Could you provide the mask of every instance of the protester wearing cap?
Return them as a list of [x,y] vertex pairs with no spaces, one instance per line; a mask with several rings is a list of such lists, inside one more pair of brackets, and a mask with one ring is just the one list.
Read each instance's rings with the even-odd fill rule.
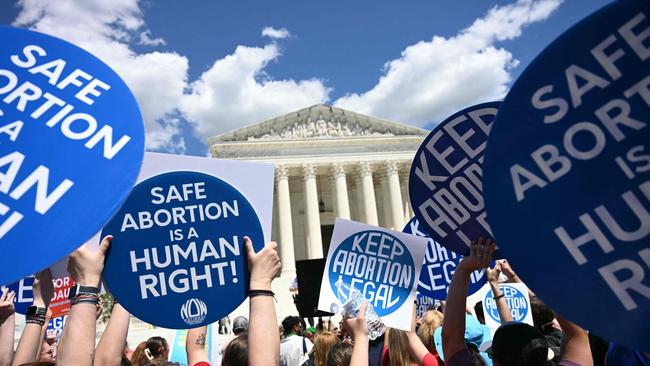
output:
[[[465,314],[465,326],[464,341],[467,346],[473,360],[478,363],[483,362],[487,365],[491,366],[492,362],[487,352],[492,343],[492,336],[489,328],[483,324],[480,323],[477,318],[469,314]],[[439,353],[439,356],[443,361],[448,362],[443,351],[442,327],[438,327],[434,332],[433,337],[436,349]]]
[[232,323],[232,330],[235,336],[239,335],[244,332],[248,331],[248,325],[249,323],[247,318],[243,316],[237,316]]

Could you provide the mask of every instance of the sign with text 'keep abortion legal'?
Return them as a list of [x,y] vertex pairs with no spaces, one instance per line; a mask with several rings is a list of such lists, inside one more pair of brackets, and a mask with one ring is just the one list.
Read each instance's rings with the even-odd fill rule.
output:
[[141,115],[133,95],[117,74],[93,55],[65,41],[36,32],[8,27],[0,27],[0,147],[0,248],[5,262],[0,267],[0,284],[7,284],[47,267],[74,250],[101,228],[119,207],[132,187],[138,174],[144,151],[144,129]]
[[256,251],[264,247],[264,237],[261,223],[251,204],[237,189],[219,178],[198,172],[170,172],[146,179],[135,187],[123,206],[103,230],[102,236],[110,234],[114,236],[106,261],[104,276],[108,288],[123,306],[136,317],[155,325],[177,329],[192,328],[212,323],[231,312],[246,299],[248,287],[248,270],[243,236],[250,236]]
[[[445,248],[426,235],[420,228],[419,222],[416,218],[412,218],[407,224],[403,230],[403,232],[427,238],[428,242],[424,261],[419,279],[418,288],[418,292],[424,296],[439,300],[445,300],[447,296],[448,288],[455,269],[463,257]],[[471,273],[468,291],[468,297],[480,289],[486,281],[486,271],[483,269]],[[495,265],[491,263],[491,268]]]
[[650,91],[650,1],[623,0],[614,2],[585,19],[558,38],[533,61],[515,83],[499,110],[486,148],[483,179],[487,212],[490,224],[504,254],[531,288],[550,306],[570,320],[604,338],[644,351],[650,351],[650,261]]
[[428,239],[420,237],[338,218],[335,223],[320,292],[318,310],[336,313],[341,304],[345,303],[353,288],[359,290],[372,305],[386,326],[406,330],[410,329],[412,310],[419,276]]
[[454,114],[438,125],[425,139],[419,148],[414,158],[409,177],[409,192],[411,205],[417,218],[427,234],[437,242],[459,254],[468,255],[471,240],[476,240],[481,236],[485,238],[493,237],[486,218],[482,190],[482,172],[483,154],[489,132],[501,102],[490,102],[469,107]]
[[[528,289],[524,283],[502,283],[498,285],[501,293],[504,297],[505,302],[512,316],[513,322],[525,323],[534,326]],[[486,284],[480,291],[482,300],[485,323],[490,329],[493,335],[502,323],[498,311],[497,302],[494,298],[494,294],[489,284]]]

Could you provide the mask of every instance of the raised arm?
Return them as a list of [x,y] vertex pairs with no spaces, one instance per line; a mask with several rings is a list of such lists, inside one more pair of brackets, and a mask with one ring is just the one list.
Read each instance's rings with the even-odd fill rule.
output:
[[197,328],[189,329],[187,333],[186,340],[186,349],[188,364],[188,366],[194,366],[200,362],[210,363],[210,361],[205,346],[206,342],[207,326],[203,326]]
[[14,352],[13,348],[14,344],[15,318],[15,309],[14,305],[15,291],[9,291],[8,288],[4,288],[0,297],[0,366],[7,366],[11,365]]
[[583,366],[593,366],[593,361],[587,332],[575,324],[556,313],[556,317],[563,331],[560,355],[560,360],[568,360]]
[[279,273],[281,269],[280,259],[275,249],[278,245],[274,242],[270,242],[260,252],[255,253],[250,238],[244,237],[250,272],[250,307],[248,335],[249,359],[249,365],[279,365],[280,341],[273,294],[271,290],[271,282]]
[[512,315],[503,295],[500,290],[499,285],[498,279],[501,272],[501,268],[498,262],[494,269],[486,268],[487,278],[488,282],[491,288],[493,294],[493,298],[496,303],[497,308],[501,323],[511,322],[513,320]]
[[15,352],[12,365],[21,365],[25,363],[37,361],[39,348],[43,342],[42,329],[45,325],[47,309],[52,298],[53,294],[53,286],[52,277],[48,268],[36,275],[32,286],[33,294],[33,301],[32,305],[28,310],[28,314],[26,317],[26,324]]
[[464,257],[456,268],[449,286],[442,331],[442,338],[443,352],[446,360],[451,359],[457,352],[468,349],[464,340],[465,324],[465,313],[468,285],[471,273],[477,270],[488,267],[495,245],[490,239],[484,242],[483,238],[479,238],[478,242],[474,241],[471,243],[469,255]]
[[94,252],[83,245],[69,256],[68,265],[68,271],[77,286],[87,287],[86,291],[71,300],[71,307],[62,335],[56,363],[61,365],[92,366],[94,358],[96,327],[96,313],[99,300],[99,290],[106,252],[113,236],[106,236],[102,241],[98,249]]
[[361,305],[357,317],[345,319],[343,325],[347,332],[351,334],[354,344],[350,364],[349,366],[367,366],[369,357],[369,347],[368,326],[365,317],[368,304],[364,301]]
[[118,303],[114,303],[109,321],[97,345],[94,362],[94,366],[107,366],[120,365],[124,349],[126,345],[130,318],[130,314]]
[[417,322],[416,315],[416,306],[414,303],[411,324],[411,330],[407,333],[408,339],[409,351],[413,359],[418,361],[420,364],[424,364],[425,358],[431,359],[426,364],[431,366],[438,365],[437,359],[433,356],[422,342],[422,341],[416,332],[416,326]]

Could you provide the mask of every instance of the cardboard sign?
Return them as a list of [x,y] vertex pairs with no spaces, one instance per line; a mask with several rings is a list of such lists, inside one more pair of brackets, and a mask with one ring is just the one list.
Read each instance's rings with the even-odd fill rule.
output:
[[62,40],[39,33],[17,28],[0,27],[0,101],[0,193],[0,243],[5,262],[0,268],[0,284],[7,284],[47,267],[74,250],[97,232],[119,207],[128,194],[138,174],[144,151],[144,131],[142,118],[135,99],[125,84],[114,71],[86,51]]
[[336,308],[346,301],[352,288],[358,289],[373,306],[376,312],[386,326],[406,330],[410,329],[413,302],[428,239],[338,218],[336,219],[320,291],[318,310],[337,313]]
[[[530,325],[534,325],[532,315],[528,290],[525,284],[521,283],[500,283],[499,288],[512,315],[513,321],[526,323]],[[481,300],[483,304],[483,308],[485,323],[490,329],[493,335],[501,324],[496,302],[494,299],[494,294],[489,284],[485,284],[483,288],[479,291],[481,294]]]
[[60,338],[66,321],[67,321],[68,315],[63,315],[65,316],[54,317],[49,320],[47,327],[47,331],[46,336],[48,337],[53,333],[55,334],[53,334],[56,338]]
[[245,300],[248,289],[248,275],[244,236],[250,236],[256,251],[264,247],[264,238],[259,218],[249,201],[235,188],[219,178],[198,172],[171,172],[155,176],[136,185],[124,205],[105,227],[101,236],[110,234],[115,237],[106,259],[104,278],[108,287],[121,304],[133,315],[149,323],[169,328],[180,329],[210,324],[232,311]]
[[[50,302],[49,308],[52,312],[52,317],[59,317],[68,313],[70,307],[70,303],[68,299],[70,288],[74,285],[74,281],[70,277],[66,276],[60,278],[56,278],[52,280],[54,288],[53,296]],[[7,286],[10,291],[14,291],[16,294],[15,301],[15,309],[17,313],[25,315],[27,311],[27,308],[31,306],[33,302],[33,296],[32,285],[34,281],[34,276],[29,276]]]
[[440,300],[417,293],[416,298],[416,317],[419,318],[423,316],[427,309],[433,306],[440,305]]
[[[407,224],[402,232],[428,238],[428,243],[424,261],[419,279],[418,288],[419,293],[434,299],[442,300],[446,300],[449,285],[455,269],[463,257],[445,248],[426,235],[420,228],[419,222],[416,218],[412,218]],[[486,271],[483,269],[472,273],[470,277],[470,281],[468,289],[468,295],[471,295],[480,289],[486,281]],[[495,266],[493,261],[491,267]]]
[[437,242],[459,254],[465,255],[469,253],[470,240],[477,240],[481,236],[485,238],[493,237],[488,224],[483,200],[482,177],[483,153],[491,126],[501,102],[490,102],[469,107],[454,114],[438,125],[425,139],[416,153],[409,176],[409,192],[411,205],[425,232]]
[[531,288],[554,309],[570,320],[602,337],[644,351],[650,351],[650,263],[650,78],[650,2],[629,0],[614,2],[580,22],[555,41],[532,62],[513,86],[499,110],[485,153],[484,176],[485,201],[491,227],[506,256]]

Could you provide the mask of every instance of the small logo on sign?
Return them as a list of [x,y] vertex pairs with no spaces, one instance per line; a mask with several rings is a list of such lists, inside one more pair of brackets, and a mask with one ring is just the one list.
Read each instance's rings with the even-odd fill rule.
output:
[[195,298],[191,298],[184,303],[181,307],[180,314],[183,321],[189,325],[197,324],[203,322],[207,314],[207,308],[206,304],[202,301]]

